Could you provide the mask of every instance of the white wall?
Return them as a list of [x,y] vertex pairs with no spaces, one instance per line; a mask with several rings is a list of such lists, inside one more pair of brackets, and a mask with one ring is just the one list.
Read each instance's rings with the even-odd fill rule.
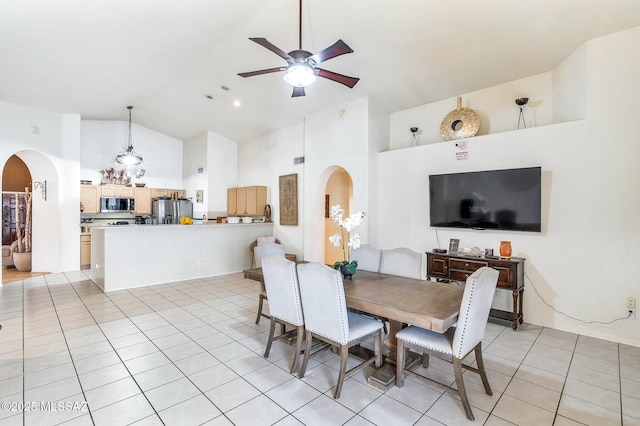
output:
[[[626,315],[625,304],[627,296],[640,297],[638,280],[640,273],[640,170],[637,166],[640,150],[632,125],[637,119],[636,94],[640,92],[640,62],[630,53],[640,48],[640,27],[620,33],[589,42],[551,74],[554,90],[567,87],[561,94],[565,99],[573,92],[576,104],[563,101],[557,116],[572,119],[587,114],[585,120],[489,134],[468,139],[468,161],[456,161],[454,142],[443,142],[382,153],[379,157],[379,199],[378,245],[382,248],[406,246],[420,252],[447,245],[450,238],[459,238],[462,247],[498,247],[500,240],[512,240],[514,255],[527,259],[525,267],[524,318],[528,322],[638,346],[640,342],[640,321],[622,320],[609,325],[585,322],[594,321],[606,323]],[[543,228],[541,233],[526,233],[443,229],[438,231],[429,227],[428,174],[532,166],[543,166]],[[544,105],[553,103],[547,92],[547,76],[539,87],[546,93],[527,92],[522,95],[545,100],[538,110],[538,125]],[[496,100],[501,90],[511,85],[503,85],[483,92]],[[394,113],[393,123],[408,122],[403,112]],[[572,76],[586,76],[587,85],[576,84]],[[576,113],[566,112],[565,108],[575,108]],[[406,116],[414,116],[415,111],[409,109]],[[512,90],[505,99],[511,103]],[[517,119],[517,110],[512,108],[513,117]]]
[[80,217],[79,204],[80,196],[79,179],[80,115],[54,113],[0,101],[0,163],[3,167],[9,157],[14,154],[21,157],[29,169],[34,181],[47,181],[47,201],[43,200],[39,190],[33,196],[33,253],[32,265],[34,271],[58,272],[79,269],[79,229],[78,225]]
[[[132,182],[146,183],[148,187],[178,189],[183,188],[183,145],[182,141],[136,124],[132,122],[132,143],[134,150],[144,158],[143,167],[146,171],[144,176],[138,179],[132,176]],[[117,153],[126,150],[128,145],[128,121],[113,121],[83,120],[81,126],[81,147],[80,152],[81,180],[90,180],[95,184],[100,184],[100,170],[112,167],[119,168],[115,160]]]
[[[530,105],[524,108],[523,112],[527,127],[532,127],[551,124],[553,112],[552,73],[545,73],[462,95],[462,107],[473,109],[478,115],[480,119],[480,125],[477,135],[494,134],[517,129],[519,114],[519,108],[515,103],[516,98],[528,97]],[[440,126],[445,116],[457,108],[457,98],[451,98],[405,110],[392,113],[390,120],[390,149],[409,148],[412,144],[412,134],[409,128],[414,127],[420,128],[417,133],[421,146],[444,141],[440,133]]]
[[226,217],[227,207],[227,189],[238,186],[238,143],[211,132],[207,132],[207,170],[209,194],[208,208],[211,216],[219,214]]
[[[303,199],[305,176],[305,164],[294,165],[294,158],[305,156],[303,139],[305,126],[300,123],[263,136],[252,139],[239,145],[238,150],[238,186],[245,186],[260,185],[267,186],[267,202],[272,206],[272,220],[274,224],[273,234],[285,245],[288,253],[296,254],[299,259],[303,259],[303,248],[304,244],[303,229],[305,207],[303,203]],[[279,222],[279,176],[294,174],[298,174],[298,226],[281,226]]]
[[[211,132],[207,132],[185,142],[183,150],[184,154],[184,170],[183,174],[184,186],[187,191],[187,197],[192,199],[194,203],[194,218],[201,218],[205,214],[209,219],[227,215],[227,189],[238,186],[238,148],[236,142]],[[196,190],[203,190],[203,203],[196,203]],[[202,174],[198,170],[202,168]]]
[[[353,202],[351,206],[352,212],[369,210],[369,136],[368,132],[369,114],[368,98],[363,97],[307,116],[305,124],[305,155],[308,160],[305,166],[304,201],[305,208],[304,217],[304,259],[323,262],[325,245],[329,243],[324,236],[324,198],[327,179],[336,167],[342,167],[351,177],[353,184]],[[363,243],[368,242],[370,222],[367,218],[358,229]]]
[[[208,180],[207,175],[208,171],[207,162],[207,133],[184,142],[183,147],[183,185],[186,190],[186,198],[192,198],[193,204],[193,218],[200,218],[204,215],[209,215],[208,211],[209,193]],[[203,198],[201,203],[196,202],[196,190],[203,190]],[[202,168],[202,172],[198,171]]]

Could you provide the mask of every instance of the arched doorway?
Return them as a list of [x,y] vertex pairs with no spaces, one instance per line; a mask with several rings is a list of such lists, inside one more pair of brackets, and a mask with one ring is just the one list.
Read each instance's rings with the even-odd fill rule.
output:
[[16,195],[18,198],[18,204],[23,203],[25,188],[32,192],[31,183],[32,179],[28,168],[24,162],[16,155],[12,155],[7,161],[4,166],[2,176],[2,246],[11,245],[16,239],[16,219],[15,215],[16,201]]
[[[58,174],[51,160],[40,152],[29,150],[22,150],[7,158],[5,162],[0,161],[3,170],[2,179],[2,188],[16,189],[20,192],[24,192],[24,188],[29,187],[32,194],[32,270],[39,274],[54,270],[59,261],[59,225]],[[22,177],[17,180],[15,174],[17,169],[23,169],[19,173]],[[6,269],[2,269],[2,281],[6,283],[5,274]],[[9,186],[5,186],[5,181],[14,182]],[[5,226],[3,222],[3,233]]]
[[329,237],[340,230],[339,226],[329,217],[328,210],[331,206],[338,204],[345,210],[345,216],[351,213],[351,209],[353,197],[353,183],[351,177],[347,171],[341,167],[334,167],[327,179],[324,192],[325,196],[324,244],[324,263],[332,265],[337,261],[343,260],[343,253],[341,248],[333,246],[329,241]]

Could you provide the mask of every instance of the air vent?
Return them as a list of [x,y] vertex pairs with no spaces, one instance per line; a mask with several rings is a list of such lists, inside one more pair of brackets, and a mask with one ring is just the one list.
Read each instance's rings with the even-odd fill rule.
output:
[[305,162],[305,158],[303,155],[302,157],[298,157],[294,158],[294,165],[301,164]]

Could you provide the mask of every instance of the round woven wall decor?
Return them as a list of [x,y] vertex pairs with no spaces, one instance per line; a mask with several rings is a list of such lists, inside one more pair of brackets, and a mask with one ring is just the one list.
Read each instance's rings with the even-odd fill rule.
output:
[[441,124],[440,128],[441,136],[446,140],[451,140],[472,137],[476,135],[479,129],[480,125],[479,117],[475,111],[469,108],[463,108],[461,105],[461,97],[457,97],[457,108],[446,115]]

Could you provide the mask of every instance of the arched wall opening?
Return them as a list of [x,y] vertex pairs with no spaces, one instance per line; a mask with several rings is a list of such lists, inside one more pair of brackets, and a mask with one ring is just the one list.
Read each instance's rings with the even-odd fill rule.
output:
[[[13,242],[17,240],[16,221],[17,220],[15,212],[16,206],[24,205],[24,193],[26,187],[31,192],[31,185],[32,179],[28,168],[24,162],[16,155],[12,155],[5,164],[2,170],[2,247],[10,246]],[[3,268],[5,265],[6,261],[3,257]]]
[[323,207],[319,213],[324,217],[317,223],[324,223],[323,241],[324,247],[324,258],[323,262],[331,265],[338,261],[344,260],[345,255],[348,260],[348,246],[346,253],[343,253],[342,247],[334,247],[329,241],[329,237],[334,234],[341,232],[341,228],[329,217],[329,209],[334,205],[340,205],[345,212],[345,217],[350,213],[353,202],[353,182],[351,177],[347,171],[343,168],[338,166],[331,166],[320,176],[319,189],[325,201],[319,205]]
[[[31,177],[31,189],[33,193],[32,202],[32,272],[45,272],[53,270],[58,263],[59,251],[58,247],[59,199],[59,179],[57,171],[51,160],[40,152],[29,150],[24,150],[13,153],[25,164]],[[2,163],[3,172],[8,162],[11,168],[11,156]],[[46,180],[46,194],[43,186]],[[40,185],[33,185],[33,182],[39,182]],[[4,187],[4,175],[3,177],[3,189]]]

